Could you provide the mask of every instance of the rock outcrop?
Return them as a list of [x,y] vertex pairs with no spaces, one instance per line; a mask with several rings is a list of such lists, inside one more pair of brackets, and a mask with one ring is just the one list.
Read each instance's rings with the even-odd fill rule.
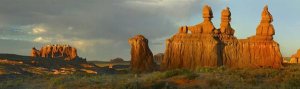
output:
[[148,45],[148,41],[145,37],[141,35],[137,35],[132,38],[129,39],[129,43],[131,46],[131,61],[130,65],[132,72],[137,73],[150,72],[154,70],[155,68],[155,64],[153,60],[153,55]]
[[153,56],[155,62],[157,63],[155,64],[161,64],[162,61],[164,57],[164,53],[159,53],[155,55],[154,54],[154,58]]
[[58,58],[63,59],[67,61],[72,61],[76,59],[77,57],[78,59],[77,50],[77,49],[68,45],[47,45],[43,47],[39,50],[35,49],[37,48],[32,48],[31,56],[34,57],[50,58]]
[[[190,69],[194,69],[198,67],[204,67],[202,66],[210,67],[214,67],[218,66],[222,64],[221,55],[220,57],[221,50],[220,52],[221,49],[219,48],[221,44],[217,38],[217,33],[219,33],[219,30],[215,28],[211,21],[213,14],[210,7],[206,5],[203,9],[203,17],[204,21],[201,23],[194,26],[184,26],[179,28],[179,33],[175,34],[172,38],[166,40],[166,48],[167,48],[165,52],[164,59],[162,62],[161,69],[163,70],[170,69],[183,68]],[[191,33],[188,32],[190,31]]]
[[175,34],[172,38],[166,40],[166,49],[164,57],[160,68],[164,70],[169,69],[183,68],[190,69],[195,69],[199,67],[209,67],[226,66],[234,68],[240,68],[249,67],[254,68],[265,67],[280,68],[282,64],[282,58],[279,47],[279,44],[273,40],[273,36],[275,33],[274,26],[270,23],[273,21],[272,16],[268,10],[267,5],[263,10],[261,23],[258,26],[256,35],[248,38],[239,40],[234,36],[235,30],[231,27],[230,23],[231,19],[231,13],[229,8],[225,8],[222,12],[220,29],[216,29],[210,20],[213,16],[212,12],[210,7],[206,5],[203,9],[203,17],[204,21],[198,25],[192,26],[183,26],[179,28],[179,33]]
[[300,57],[300,49],[299,49],[296,54],[292,55],[290,60],[289,63],[300,63],[300,59],[299,61]]
[[260,23],[256,31],[256,35],[248,38],[249,39],[244,40],[240,40],[239,43],[238,48],[240,53],[239,54],[239,67],[243,67],[247,66],[252,67],[266,67],[279,68],[282,66],[283,58],[280,51],[279,44],[273,40],[273,35],[275,35],[275,30],[272,24],[271,23],[273,22],[273,18],[269,11],[267,6],[265,6],[263,11],[262,14],[262,18]]

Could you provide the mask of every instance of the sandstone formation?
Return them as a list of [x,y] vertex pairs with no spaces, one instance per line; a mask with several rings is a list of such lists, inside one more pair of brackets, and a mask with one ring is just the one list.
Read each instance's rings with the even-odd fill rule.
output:
[[76,59],[77,57],[78,59],[77,50],[77,49],[68,45],[47,45],[43,47],[39,50],[35,49],[37,48],[32,48],[31,56],[34,57],[50,58],[58,58],[63,59],[67,61],[72,61]]
[[230,23],[231,19],[231,13],[228,7],[223,10],[221,14],[221,22],[220,29],[215,29],[215,28],[211,21],[213,14],[210,7],[206,5],[203,9],[203,17],[204,21],[198,25],[192,26],[183,26],[179,28],[179,33],[175,34],[172,38],[166,40],[166,48],[164,59],[161,65],[161,69],[165,70],[168,69],[184,68],[189,69],[195,69],[199,67],[207,67],[226,66],[234,68],[240,68],[249,67],[254,68],[265,67],[280,68],[282,64],[282,58],[279,47],[279,44],[273,40],[273,36],[275,33],[274,27],[271,23],[273,20],[272,16],[268,10],[267,5],[264,9],[262,13],[262,18],[261,22],[258,27],[256,35],[248,38],[239,40],[234,36],[235,30],[231,27]]
[[161,64],[162,61],[164,57],[164,54],[163,53],[159,53],[155,55],[154,54],[154,58],[153,56],[155,62],[157,63],[155,64]]
[[290,60],[289,63],[300,63],[300,59],[299,61],[300,57],[300,50],[298,50],[296,54],[292,55]]
[[244,40],[240,40],[239,42],[238,48],[241,53],[239,53],[239,60],[240,58],[239,65],[241,67],[249,66],[252,67],[265,67],[280,68],[282,65],[283,59],[280,51],[279,44],[273,40],[273,35],[275,35],[275,30],[272,24],[271,23],[273,22],[273,18],[269,11],[267,6],[266,5],[262,13],[262,18],[260,23],[256,31],[256,35],[248,38],[249,39]]
[[132,72],[139,73],[146,72],[150,72],[154,70],[155,66],[155,64],[153,60],[153,55],[151,51],[148,46],[148,41],[145,37],[141,35],[137,35],[132,38],[129,39],[129,43],[131,46],[131,61],[130,65]]

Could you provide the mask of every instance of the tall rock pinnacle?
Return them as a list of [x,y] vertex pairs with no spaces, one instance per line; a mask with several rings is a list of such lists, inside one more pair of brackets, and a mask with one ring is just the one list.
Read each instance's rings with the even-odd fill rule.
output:
[[154,61],[153,59],[153,55],[148,45],[148,41],[145,37],[141,35],[137,35],[132,38],[129,39],[129,43],[131,46],[131,62],[130,67],[131,65],[131,70],[136,73],[149,72],[153,71],[155,67]]

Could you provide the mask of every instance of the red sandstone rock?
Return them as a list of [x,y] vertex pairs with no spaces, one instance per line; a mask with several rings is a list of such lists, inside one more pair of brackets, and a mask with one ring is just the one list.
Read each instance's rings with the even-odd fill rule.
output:
[[130,67],[131,65],[131,70],[136,73],[149,72],[153,71],[155,67],[155,64],[153,60],[153,55],[149,47],[148,46],[148,41],[145,37],[141,35],[137,35],[132,38],[129,39],[129,43],[131,46],[131,60]]
[[296,54],[292,55],[290,60],[289,63],[300,63],[300,59],[299,61],[300,57],[300,49],[299,49]]
[[31,56],[34,57],[39,57],[40,55],[40,51],[35,48],[32,48]]
[[32,56],[35,57],[51,58],[62,58],[67,61],[71,61],[76,59],[78,57],[77,53],[77,49],[72,47],[68,45],[49,45],[42,47],[40,51],[35,49],[34,47],[32,50]]
[[218,33],[218,32],[215,28],[212,22],[211,21],[212,17],[213,19],[213,14],[210,6],[206,5],[205,5],[203,9],[203,17],[204,21],[201,23],[197,25],[193,26],[189,26],[188,29],[190,31],[194,34],[198,34],[202,33],[207,34],[211,34]]
[[275,33],[275,31],[273,25],[271,23],[273,22],[273,18],[269,11],[268,12],[268,8],[269,7],[265,6],[263,11],[262,14],[262,18],[260,23],[258,27],[257,28],[256,32],[256,36],[250,37],[251,40],[269,40],[269,41],[273,40],[273,36]]
[[[204,21],[198,25],[186,27],[186,26],[181,27],[178,34],[176,34],[171,38],[166,41],[166,49],[163,61],[162,60],[161,68],[162,70],[171,69],[182,68],[191,69],[195,69],[199,67],[215,67],[222,64],[222,62],[220,54],[221,52],[219,48],[219,45],[221,45],[217,39],[215,39],[215,34],[219,32],[218,31],[214,26],[211,21],[212,16],[213,14],[210,7],[206,5],[203,9],[203,15]],[[190,34],[187,33],[187,30],[192,32]]]
[[159,54],[154,55],[154,60],[156,63],[157,64],[161,64],[162,61],[164,57],[164,54],[163,53],[159,53]]
[[251,37],[246,40],[242,40],[239,42],[239,46],[238,48],[240,53],[239,54],[239,67],[243,67],[247,66],[252,67],[265,67],[280,68],[282,65],[282,59],[283,59],[280,51],[279,44],[273,40],[273,36],[275,33],[275,31],[272,24],[271,23],[273,20],[272,16],[268,10],[268,8],[266,5],[262,13],[262,18],[261,22],[257,28],[256,32],[257,31],[255,36]]
[[[221,17],[221,26],[219,30],[215,29],[213,25],[210,20],[213,16],[211,10],[209,6],[204,6],[203,13],[204,21],[200,24],[193,26],[188,27],[184,26],[179,28],[179,33],[175,34],[172,38],[166,40],[166,49],[164,57],[160,68],[164,70],[169,69],[183,68],[190,69],[195,69],[199,67],[214,67],[224,65],[233,68],[243,68],[247,67],[256,68],[264,67],[279,68],[282,66],[282,58],[279,46],[280,45],[273,40],[273,35],[276,33],[271,22],[273,21],[272,16],[269,12],[267,7],[265,7],[262,16],[262,20],[260,24],[257,29],[257,34],[249,39],[239,40],[234,37],[235,30],[230,26],[231,14],[229,8],[223,9]],[[191,31],[191,34],[190,34],[186,31]]]

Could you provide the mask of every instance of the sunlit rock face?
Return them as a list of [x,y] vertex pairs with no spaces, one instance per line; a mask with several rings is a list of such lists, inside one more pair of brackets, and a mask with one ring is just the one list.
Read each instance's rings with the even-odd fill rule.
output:
[[267,6],[266,5],[262,13],[262,18],[260,23],[256,31],[256,35],[248,38],[249,39],[243,40],[241,40],[240,39],[238,48],[240,53],[239,54],[239,67],[266,67],[279,68],[283,65],[282,64],[283,59],[280,51],[279,44],[273,40],[273,35],[275,35],[275,30],[272,24],[271,23],[273,22],[273,18],[269,11]]
[[34,57],[50,58],[58,58],[63,59],[67,61],[71,61],[76,59],[77,57],[78,59],[77,50],[77,49],[68,45],[45,45],[47,46],[43,46],[40,50],[38,50],[35,48],[32,49],[31,56]]
[[131,46],[131,62],[130,64],[132,72],[137,73],[150,72],[154,70],[155,66],[154,60],[153,59],[153,55],[148,45],[148,41],[145,37],[141,35],[137,35],[132,38],[129,39],[129,43]]
[[219,30],[215,28],[211,21],[211,19],[213,16],[212,12],[210,7],[206,5],[203,9],[203,15],[204,21],[201,23],[194,26],[184,26],[179,28],[179,33],[176,34],[171,38],[166,41],[166,48],[164,59],[161,66],[162,70],[170,69],[183,68],[190,69],[194,69],[198,67],[216,67],[221,65],[222,64],[221,55],[221,48],[220,50],[221,43],[217,37],[218,32],[219,34]]
[[300,59],[299,61],[300,57],[300,50],[298,50],[296,54],[292,55],[290,60],[289,63],[300,63]]
[[282,64],[282,58],[279,47],[279,44],[274,41],[273,38],[275,31],[271,22],[273,21],[272,16],[269,12],[267,7],[264,8],[262,15],[262,19],[257,29],[257,34],[247,39],[243,39],[239,40],[234,36],[235,30],[231,27],[230,23],[231,19],[231,13],[229,8],[225,8],[222,12],[220,29],[215,29],[215,28],[211,21],[212,15],[213,15],[210,6],[204,6],[203,11],[203,15],[204,21],[198,25],[192,26],[183,26],[179,28],[179,33],[175,34],[172,38],[166,40],[166,47],[164,59],[162,62],[161,67],[162,70],[181,68],[191,69],[195,69],[199,67],[210,67],[225,66],[235,68],[254,67],[252,68],[267,67],[276,68],[280,68]]
[[237,64],[238,59],[239,59],[237,55],[238,55],[238,48],[237,50],[238,43],[238,39],[234,36],[235,30],[232,28],[230,23],[231,19],[231,13],[229,8],[228,7],[223,10],[222,9],[221,17],[220,32],[219,36],[218,34],[218,39],[219,39],[222,45],[221,45],[220,49],[222,53],[221,54],[223,65],[230,67],[236,66]]

